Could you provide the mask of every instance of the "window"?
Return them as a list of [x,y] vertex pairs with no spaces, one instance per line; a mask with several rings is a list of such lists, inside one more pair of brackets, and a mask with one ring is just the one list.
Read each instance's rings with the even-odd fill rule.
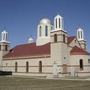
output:
[[56,20],[56,29],[57,27],[57,18]]
[[88,63],[90,63],[90,59],[88,59]]
[[1,44],[0,46],[0,52],[1,50]]
[[42,73],[42,61],[39,61],[39,73]]
[[63,33],[63,41],[65,44],[65,35]]
[[81,40],[82,38],[82,30],[81,32]]
[[29,72],[29,62],[26,62],[26,72]]
[[48,36],[48,26],[45,26],[45,36]]
[[5,51],[9,50],[8,49],[8,45],[5,45]]
[[51,30],[53,30],[53,26],[51,26]]
[[65,64],[63,64],[63,73],[67,73],[67,65]]
[[78,39],[80,39],[80,35],[78,31]]
[[77,43],[76,39],[75,42],[76,43]]
[[59,29],[60,27],[60,17],[59,19]]
[[15,62],[15,72],[17,72],[18,68],[18,64],[19,63]]
[[54,37],[54,42],[57,42],[57,34],[55,34]]
[[42,29],[40,25],[39,30],[39,36],[41,37],[42,36],[41,29]]
[[5,32],[4,34],[3,32],[3,40],[6,40],[5,36],[6,38],[6,36]]
[[79,62],[80,66],[80,70],[83,70],[83,60],[81,58]]

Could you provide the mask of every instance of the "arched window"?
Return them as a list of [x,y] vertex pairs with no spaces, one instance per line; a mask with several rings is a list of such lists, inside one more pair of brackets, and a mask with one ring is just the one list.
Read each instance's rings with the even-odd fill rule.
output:
[[63,41],[65,44],[65,35],[63,33]]
[[57,27],[57,18],[55,22],[56,22],[56,29]]
[[80,70],[83,70],[83,60],[81,58],[79,62],[80,66]]
[[48,26],[45,26],[45,36],[48,36]]
[[18,70],[18,64],[19,63],[15,62],[15,72],[19,71]]
[[0,46],[0,52],[1,50],[1,44]]
[[42,61],[39,61],[39,73],[42,73]]
[[80,39],[80,33],[78,31],[78,39]]
[[52,25],[51,28],[52,31],[54,29]]
[[82,38],[82,30],[81,32],[81,40]]
[[40,25],[39,30],[39,36],[41,37],[42,36],[42,32],[41,31],[42,27]]
[[57,34],[54,34],[54,42],[57,42]]
[[5,51],[9,50],[8,49],[8,45],[5,45]]
[[59,19],[59,29],[60,27],[60,17]]
[[27,60],[26,65],[26,72],[29,72],[29,62]]
[[7,34],[3,33],[3,40],[5,40],[6,35]]

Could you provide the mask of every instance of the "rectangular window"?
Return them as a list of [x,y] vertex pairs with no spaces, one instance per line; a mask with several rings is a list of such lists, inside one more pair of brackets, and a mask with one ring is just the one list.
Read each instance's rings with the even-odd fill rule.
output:
[[82,30],[81,32],[81,39],[82,37]]
[[19,63],[15,62],[15,72],[17,72],[18,68],[18,64]]
[[80,70],[83,70],[83,60],[81,58],[79,62],[80,66]]
[[42,73],[42,61],[39,61],[39,73]]
[[45,36],[48,36],[48,26],[45,26]]
[[65,35],[63,35],[63,41],[65,44]]
[[1,44],[0,46],[0,52],[1,50]]
[[59,20],[59,29],[60,27],[60,23],[61,25],[60,21],[60,17]]
[[28,74],[29,70],[29,62],[26,62],[26,71]]
[[8,49],[8,45],[5,46],[5,51],[9,50]]
[[90,63],[90,59],[88,59],[88,63]]
[[42,30],[41,32],[42,28],[40,25],[39,30],[39,35],[41,38],[42,34]]
[[54,37],[54,42],[57,42],[57,34],[55,34]]
[[56,29],[57,27],[57,18],[56,20]]

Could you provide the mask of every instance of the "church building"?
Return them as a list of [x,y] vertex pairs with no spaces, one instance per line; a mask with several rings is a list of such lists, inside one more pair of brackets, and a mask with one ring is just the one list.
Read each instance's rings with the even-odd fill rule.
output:
[[12,48],[10,48],[10,43],[7,38],[8,37],[8,33],[5,31],[4,30],[1,34],[0,47],[0,70],[5,71],[12,71],[13,75],[17,75],[34,76],[43,76],[48,78],[49,77],[56,77],[75,76],[90,76],[90,53],[88,53],[87,48],[86,41],[84,37],[84,32],[82,28],[78,28],[77,30],[77,34],[74,36],[69,36],[67,31],[64,30],[64,21],[62,16],[58,15],[56,16],[55,16],[53,24],[51,22],[49,19],[45,18],[41,20],[40,21],[37,27],[37,36],[36,43],[35,41],[34,43],[32,38],[29,38],[28,43],[24,44],[18,45]]

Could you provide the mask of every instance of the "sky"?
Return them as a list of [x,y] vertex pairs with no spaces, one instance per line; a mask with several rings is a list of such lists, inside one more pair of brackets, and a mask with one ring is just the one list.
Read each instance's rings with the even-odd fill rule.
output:
[[89,50],[90,52],[90,0],[0,0],[0,34],[3,30],[7,30],[9,39],[8,37],[9,42],[11,42],[11,47],[15,46],[19,44],[27,43],[29,37],[33,37],[34,41],[36,40],[37,30],[37,26],[42,18],[46,18],[50,19],[53,24],[54,17],[58,14],[60,14],[64,19],[64,27],[65,31],[67,31],[69,35],[76,35],[76,31],[80,26],[83,30],[84,29],[85,38],[87,42]]

